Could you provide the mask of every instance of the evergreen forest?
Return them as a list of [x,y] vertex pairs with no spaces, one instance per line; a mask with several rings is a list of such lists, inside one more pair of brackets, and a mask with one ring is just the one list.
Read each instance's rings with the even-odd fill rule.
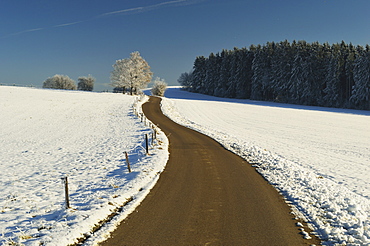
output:
[[315,42],[311,43],[304,41],[295,41],[291,43],[286,40],[278,43],[268,42],[264,45],[252,45],[248,48],[235,48],[231,50],[223,50],[218,54],[211,53],[208,57],[200,56],[196,58],[191,72],[181,74],[178,82],[188,91],[221,97],[249,99],[318,106],[363,109],[370,110],[370,46],[363,47],[359,45],[355,46],[344,42],[333,44]]

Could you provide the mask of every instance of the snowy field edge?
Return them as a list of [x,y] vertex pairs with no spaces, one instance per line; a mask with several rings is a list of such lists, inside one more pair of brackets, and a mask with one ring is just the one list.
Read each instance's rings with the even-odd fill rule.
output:
[[[325,176],[305,167],[299,162],[288,160],[280,155],[259,146],[255,143],[247,142],[244,139],[227,132],[227,129],[223,128],[224,132],[217,129],[185,117],[182,110],[177,109],[176,105],[184,106],[193,96],[195,100],[206,100],[207,96],[195,95],[193,93],[181,92],[185,94],[178,101],[175,95],[173,98],[163,98],[161,107],[164,114],[176,122],[205,134],[213,138],[221,144],[227,149],[239,155],[256,167],[258,172],[262,175],[284,196],[288,203],[298,211],[308,224],[323,241],[323,245],[370,245],[370,204],[369,199],[353,192],[345,187]],[[202,118],[209,118],[206,112],[202,111]],[[192,109],[188,106],[181,109]]]
[[[157,182],[161,174],[164,170],[166,166],[169,157],[169,153],[168,149],[169,145],[169,141],[166,135],[160,128],[155,126],[151,121],[145,118],[146,123],[151,125],[151,126],[155,127],[157,133],[156,138],[157,136],[156,142],[159,146],[155,149],[151,148],[151,155],[156,155],[160,158],[155,158],[151,161],[158,164],[160,168],[155,171],[157,171],[152,179],[146,182],[144,186],[140,188],[138,192],[132,196],[133,200],[128,203],[123,207],[121,207],[122,210],[118,213],[108,222],[103,224],[100,229],[87,238],[83,245],[86,246],[96,246],[110,237],[112,232],[115,230],[126,217],[135,211],[135,210],[141,203],[150,192]],[[133,105],[135,111],[137,116],[141,114],[145,116],[142,111],[142,105],[148,101],[148,96],[144,96],[141,100],[136,101]],[[159,150],[164,150],[162,154],[156,153]]]
[[[150,147],[150,155],[146,155],[145,146],[145,134],[149,134],[153,131],[135,116],[135,111],[141,112],[141,106],[147,98],[138,102],[135,97],[119,94],[52,90],[0,86],[0,105],[1,109],[0,122],[1,135],[0,142],[0,164],[2,168],[0,183],[0,221],[0,245],[73,245],[86,239],[85,245],[95,245],[99,242],[105,240],[121,221],[138,206],[156,183],[168,160],[168,138],[158,129],[157,139]],[[63,184],[60,178],[68,176],[71,208],[65,209]],[[118,209],[122,210],[111,221],[92,234],[92,230]],[[124,152],[128,152],[132,172],[128,174]],[[121,208],[129,199],[134,199],[122,208]]]

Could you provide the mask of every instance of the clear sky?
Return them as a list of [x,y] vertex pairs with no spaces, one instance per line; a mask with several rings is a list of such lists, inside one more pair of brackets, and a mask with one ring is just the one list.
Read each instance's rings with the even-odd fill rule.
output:
[[370,0],[150,0],[0,0],[0,83],[33,85],[41,86],[45,79],[56,74],[65,74],[77,81],[78,77],[90,74],[96,78],[95,90],[113,89],[108,86],[111,68],[117,59],[127,58],[131,52],[138,50],[151,67],[155,77],[162,77],[169,85],[176,85],[179,75],[190,70],[196,57],[202,55],[207,56],[212,52],[217,53],[224,49],[248,47],[252,44],[264,44],[269,41],[300,40],[335,43],[343,41],[363,45],[370,43]]

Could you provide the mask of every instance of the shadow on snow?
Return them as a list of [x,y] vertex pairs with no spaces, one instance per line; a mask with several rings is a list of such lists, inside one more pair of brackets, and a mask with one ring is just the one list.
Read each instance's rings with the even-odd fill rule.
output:
[[[272,107],[276,108],[293,109],[315,111],[327,112],[348,114],[370,116],[370,111],[349,109],[335,108],[312,106],[278,103],[276,102],[260,101],[245,99],[221,98],[197,93],[194,93],[182,90],[180,87],[168,87],[165,94],[165,97],[170,99],[193,100],[207,101],[220,102],[234,103],[251,105],[258,106]],[[150,96],[150,90],[145,90],[144,93]]]

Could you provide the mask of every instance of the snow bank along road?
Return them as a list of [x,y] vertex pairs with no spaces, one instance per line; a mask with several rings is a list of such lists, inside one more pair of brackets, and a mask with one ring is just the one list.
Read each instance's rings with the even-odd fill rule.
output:
[[160,98],[152,97],[149,102],[143,105],[143,110],[147,117],[164,131],[169,138],[170,146],[170,157],[165,170],[150,193],[138,207],[136,211],[128,216],[113,234],[103,245],[236,245],[309,245],[318,242],[316,238],[310,238],[303,228],[299,228],[282,196],[257,173],[253,167],[238,156],[224,149],[219,143],[204,135],[179,125],[170,120],[162,114],[159,104]]
[[246,159],[297,208],[313,223],[323,239],[325,245],[370,245],[370,112],[366,111],[304,106],[245,100],[219,98],[183,91],[178,88],[169,88],[162,103],[162,109],[166,115],[176,122],[201,132],[215,139],[225,147]]

